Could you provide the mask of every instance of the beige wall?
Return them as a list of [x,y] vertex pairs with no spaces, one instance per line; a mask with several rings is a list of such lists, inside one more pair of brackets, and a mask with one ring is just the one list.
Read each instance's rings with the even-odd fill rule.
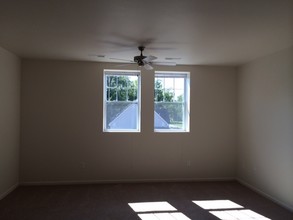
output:
[[238,164],[238,177],[243,181],[260,190],[293,210],[293,48],[291,48],[257,60],[240,67],[238,91],[239,92],[238,103],[238,112],[239,116],[238,129],[239,133]]
[[[178,66],[168,69],[187,71],[191,71],[191,120],[190,133],[153,133],[153,71],[142,71],[142,128],[140,133],[102,133],[103,69],[118,68],[110,64],[89,62],[46,61],[25,59],[23,63],[22,82],[22,115],[21,164],[21,182],[96,181],[162,180],[231,178],[235,177],[235,169],[236,83],[236,75],[235,68],[231,67]],[[168,70],[166,67],[158,70]]]
[[[293,47],[280,52],[254,61],[240,67],[238,77],[234,67],[182,66],[163,68],[157,70],[174,70],[191,72],[191,114],[190,133],[153,133],[153,71],[142,71],[142,128],[140,133],[102,133],[102,85],[103,69],[114,69],[118,67],[106,63],[51,61],[25,59],[22,66],[21,99],[22,106],[21,115],[21,136],[20,179],[22,183],[47,182],[117,181],[209,179],[221,179],[237,177],[243,182],[277,200],[288,208],[293,209],[293,134]],[[8,51],[0,48],[0,193],[0,199],[18,184],[19,142],[20,60]],[[238,147],[236,150],[236,128],[238,133]],[[236,127],[236,116],[238,116],[238,126]],[[135,65],[127,69],[136,69]]]
[[20,60],[14,55],[0,47],[0,199],[2,198],[9,192],[18,185],[19,167],[19,135],[20,129],[19,125],[20,107]]

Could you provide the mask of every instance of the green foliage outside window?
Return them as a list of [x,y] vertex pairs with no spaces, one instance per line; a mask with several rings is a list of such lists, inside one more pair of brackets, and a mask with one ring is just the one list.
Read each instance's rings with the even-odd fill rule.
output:
[[137,96],[138,82],[137,80],[131,80],[130,81],[129,76],[121,76],[109,75],[111,76],[107,76],[107,101],[133,101],[137,100]]
[[182,128],[183,118],[183,95],[181,95],[176,98],[174,92],[170,89],[164,89],[163,86],[162,81],[156,78],[155,83],[155,89],[154,96],[155,106],[155,110],[170,126],[170,128]]
[[[107,107],[107,121],[110,122],[113,120],[131,104],[136,103],[138,96],[138,82],[137,78],[132,81],[130,76],[120,75],[108,75],[106,79],[106,87],[107,95],[106,93]],[[170,126],[170,128],[182,128],[183,118],[183,94],[175,97],[175,93],[170,89],[165,89],[160,78],[155,80],[154,92],[155,110]]]
[[108,75],[106,78],[106,87],[107,95],[106,93],[107,107],[107,122],[111,122],[112,121],[131,104],[137,101],[138,91],[138,83],[137,76],[135,80],[130,80],[131,76],[120,75],[122,76],[112,75]]

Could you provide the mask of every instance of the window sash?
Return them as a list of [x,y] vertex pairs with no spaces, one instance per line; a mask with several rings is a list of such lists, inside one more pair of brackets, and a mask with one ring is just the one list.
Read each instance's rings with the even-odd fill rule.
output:
[[159,71],[161,72],[156,72],[155,74],[155,78],[188,78],[188,73],[181,73],[175,72],[177,73],[167,72],[166,73],[164,72]]
[[[140,94],[141,84],[140,71],[134,70],[104,70],[103,91],[104,95],[103,96],[103,131],[106,132],[139,132],[140,130],[140,115],[141,101]],[[107,77],[109,76],[115,76],[119,77],[124,76],[137,76],[138,85],[137,88],[137,99],[132,101],[127,100],[119,101],[117,95],[116,96],[116,100],[108,100],[107,93],[108,89],[114,89],[118,91],[119,89],[118,85],[117,85],[113,87],[109,87],[107,83]],[[118,128],[120,129],[113,128],[109,128],[109,124],[113,122],[111,121],[112,122],[107,121],[108,116],[107,114],[109,106],[109,104],[116,104],[114,103],[121,104],[132,104],[137,105],[136,118],[136,127],[131,129],[127,128]],[[128,87],[121,87],[127,90]],[[129,99],[128,95],[126,99]]]
[[189,95],[190,97],[189,90],[189,85],[190,73],[188,72],[184,72],[156,71],[154,75],[154,81],[155,81],[159,78],[172,78],[174,79],[179,78],[184,79],[184,89],[183,87],[184,94],[183,96],[184,98],[182,102],[173,101],[175,102],[158,101],[154,101],[154,104],[173,104],[171,103],[178,104],[182,104],[184,109],[182,113],[183,113],[182,118],[182,125],[183,123],[182,129],[177,129],[167,128],[169,129],[155,128],[154,126],[154,131],[157,132],[189,132],[189,112],[190,112],[189,108],[190,104],[189,105],[190,100]]

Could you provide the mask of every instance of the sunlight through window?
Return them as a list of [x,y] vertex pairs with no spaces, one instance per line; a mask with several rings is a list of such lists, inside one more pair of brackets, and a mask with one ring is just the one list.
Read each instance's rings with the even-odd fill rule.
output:
[[206,200],[202,201],[192,201],[199,206],[204,209],[210,209],[208,210],[215,209],[230,209],[243,208],[243,206],[241,206],[229,200]]
[[211,211],[209,212],[222,220],[271,220],[251,210],[228,210],[226,211]]
[[137,213],[138,213],[139,218],[143,220],[191,220],[191,219],[187,217],[187,216],[180,212],[177,212],[177,209],[167,202],[163,201],[161,202],[146,202],[132,203],[128,203],[129,206]]
[[167,202],[143,202],[139,203],[128,203],[131,208],[136,212],[146,212],[163,211],[177,211],[177,209],[175,208]]
[[192,220],[183,214],[184,213],[176,212],[174,213],[154,213],[142,214],[138,214],[139,217],[143,220]]
[[203,200],[199,201],[192,201],[196,204],[202,208],[206,210],[211,210],[208,212],[222,220],[270,220],[270,219],[253,211],[248,209],[244,209],[244,207],[240,205],[229,200]]

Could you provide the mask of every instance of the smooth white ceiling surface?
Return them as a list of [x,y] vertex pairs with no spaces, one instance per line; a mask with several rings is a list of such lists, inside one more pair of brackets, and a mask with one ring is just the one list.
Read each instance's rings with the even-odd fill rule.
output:
[[[153,55],[159,57],[158,61],[166,61],[165,58],[182,58],[175,61],[179,64],[194,64],[235,65],[244,63],[264,55],[289,47],[293,45],[293,0],[143,0],[7,0],[0,0],[0,45],[22,57],[76,60],[109,61],[114,62],[108,58],[133,59],[133,56],[138,55],[137,46],[142,45],[146,46],[145,55]],[[104,55],[104,58],[89,55]]]

